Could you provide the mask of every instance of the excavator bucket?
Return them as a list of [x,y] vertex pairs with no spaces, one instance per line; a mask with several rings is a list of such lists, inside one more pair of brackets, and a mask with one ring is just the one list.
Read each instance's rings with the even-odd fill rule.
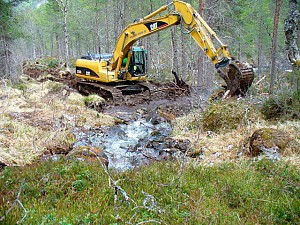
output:
[[229,96],[239,96],[237,95],[245,96],[254,79],[254,74],[253,67],[246,63],[242,63],[238,61],[235,61],[237,62],[231,63],[227,66],[222,68],[219,68],[218,72],[221,77],[223,78],[226,83],[227,87],[227,90],[229,90]]

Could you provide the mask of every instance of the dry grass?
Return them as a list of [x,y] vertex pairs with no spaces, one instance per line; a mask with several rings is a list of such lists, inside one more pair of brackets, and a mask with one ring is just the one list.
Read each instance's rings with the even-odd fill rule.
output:
[[[182,117],[177,118],[173,123],[173,135],[177,138],[190,140],[192,144],[192,149],[190,155],[195,156],[196,160],[203,164],[208,165],[217,164],[225,162],[233,162],[240,159],[250,159],[246,154],[248,150],[249,144],[249,138],[255,130],[267,127],[281,130],[293,137],[296,143],[300,145],[300,121],[272,122],[270,122],[260,119],[255,122],[251,122],[243,126],[239,126],[237,129],[219,133],[215,133],[203,130],[201,124],[201,111],[194,111],[194,112]],[[293,151],[293,152],[286,151],[282,158],[283,161],[288,161],[295,165],[300,166],[300,148],[298,152]]]
[[102,125],[110,126],[114,124],[115,120],[111,117],[87,108],[84,103],[83,98],[80,94],[74,92],[63,84],[51,81],[47,81],[43,83],[39,83],[27,77],[23,77],[22,82],[14,88],[7,82],[3,80],[0,85],[0,90],[1,94],[0,99],[0,161],[4,162],[9,165],[20,165],[29,164],[46,150],[55,146],[70,146],[74,140],[74,136],[72,134],[72,130],[76,127],[82,127],[82,129],[88,129],[91,127],[98,127]]

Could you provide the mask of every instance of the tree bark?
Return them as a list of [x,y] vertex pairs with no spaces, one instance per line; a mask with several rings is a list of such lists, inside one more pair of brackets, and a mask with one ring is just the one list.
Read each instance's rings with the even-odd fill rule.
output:
[[105,4],[105,11],[106,25],[105,29],[106,27],[106,52],[110,52],[111,51],[110,46],[110,42],[109,27],[109,23],[108,16],[109,18],[108,7],[108,1],[106,1]]
[[61,56],[61,52],[60,45],[59,36],[57,32],[55,33],[56,43],[56,47],[57,51],[56,49],[57,54],[57,58],[60,63],[62,61]]
[[300,20],[299,21],[300,15],[298,1],[296,0],[289,0],[289,10],[287,18],[285,20],[285,26],[284,28],[286,40],[286,48],[288,51],[288,59],[293,66],[300,66],[300,55],[298,45],[299,28],[299,24]]
[[96,43],[97,48],[97,52],[100,53],[102,52],[101,45],[100,27],[100,12],[98,3],[100,2],[96,1],[95,5],[96,11],[96,36],[97,36],[96,40],[97,44]]
[[276,57],[277,51],[276,53],[277,47],[277,46],[278,28],[280,12],[281,4],[281,0],[276,0],[276,6],[274,20],[273,38],[272,47],[271,64],[271,69],[270,74],[271,80],[270,89],[270,93],[273,93],[274,89],[275,79],[275,73],[276,61]]
[[260,23],[258,25],[258,35],[257,39],[258,37],[257,46],[258,51],[257,60],[257,66],[258,70],[257,72],[258,74],[258,78],[261,79],[262,66],[263,60],[262,62],[263,52],[263,42],[262,38],[263,40],[262,31],[263,33],[262,28],[262,15],[260,18]]
[[56,0],[57,3],[59,7],[63,14],[64,20],[63,28],[64,32],[65,52],[66,68],[68,70],[70,70],[70,64],[69,47],[68,29],[67,16],[67,15],[69,4],[69,0],[65,0],[65,2],[62,0]]
[[185,51],[185,42],[184,35],[181,31],[181,64],[180,69],[182,78],[185,82],[186,78],[186,74],[187,66],[186,68],[187,63]]
[[285,26],[284,28],[286,40],[286,48],[288,52],[288,58],[290,62],[294,69],[293,75],[291,80],[292,86],[292,88],[296,91],[298,100],[300,99],[300,77],[299,73],[300,61],[300,55],[298,45],[299,47],[300,41],[300,34],[299,30],[300,22],[299,1],[300,0],[289,0],[289,10],[287,18],[285,20]]
[[173,57],[173,64],[172,68],[177,74],[179,70],[178,61],[178,54],[177,37],[175,28],[171,28],[171,35],[172,47],[173,55],[172,53]]

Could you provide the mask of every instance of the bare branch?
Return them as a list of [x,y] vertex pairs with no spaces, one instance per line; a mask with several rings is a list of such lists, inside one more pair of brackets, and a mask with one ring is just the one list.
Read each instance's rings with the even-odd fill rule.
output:
[[25,218],[27,215],[27,211],[19,199],[21,194],[22,189],[24,184],[24,179],[19,189],[19,191],[15,200],[12,205],[5,213],[5,215],[0,218],[0,222],[3,221],[10,212],[16,205],[17,203],[21,206],[25,213],[25,214],[20,221],[17,222],[17,224],[21,223]]

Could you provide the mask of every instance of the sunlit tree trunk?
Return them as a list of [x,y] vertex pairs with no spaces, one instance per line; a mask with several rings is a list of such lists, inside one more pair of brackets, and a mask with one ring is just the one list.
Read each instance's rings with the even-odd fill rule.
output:
[[285,26],[284,28],[286,40],[286,48],[288,51],[288,58],[291,64],[292,64],[294,68],[294,72],[291,81],[293,87],[297,93],[298,99],[300,99],[300,77],[299,73],[300,73],[299,69],[300,65],[300,54],[299,50],[300,34],[299,30],[300,22],[299,1],[300,0],[289,0],[289,12],[287,17],[285,20]]

